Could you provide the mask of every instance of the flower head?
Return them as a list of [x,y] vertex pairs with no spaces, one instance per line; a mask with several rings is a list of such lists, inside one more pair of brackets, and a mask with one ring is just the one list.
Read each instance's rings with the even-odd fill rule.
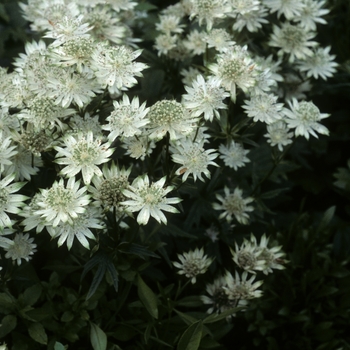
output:
[[67,222],[73,223],[73,219],[77,217],[80,214],[85,212],[87,206],[90,202],[90,196],[85,194],[88,188],[84,187],[80,188],[80,181],[75,181],[75,177],[71,177],[65,186],[63,178],[58,181],[54,182],[51,188],[46,190],[46,189],[41,190],[42,195],[37,204],[40,208],[40,209],[34,211],[33,215],[38,215],[45,219],[48,226],[56,227],[62,222]]
[[324,135],[328,135],[329,133],[328,129],[324,126],[319,123],[318,122],[325,118],[329,117],[331,115],[324,113],[320,113],[318,107],[311,102],[303,101],[299,102],[294,98],[289,104],[291,109],[285,112],[287,117],[286,121],[289,128],[295,128],[295,136],[303,136],[307,139],[309,139],[309,134],[313,135],[314,137],[318,138],[316,132]]
[[132,212],[139,211],[137,218],[137,223],[145,225],[148,223],[150,216],[154,217],[159,223],[167,223],[166,217],[162,211],[176,213],[179,211],[170,205],[168,204],[174,204],[178,203],[182,200],[176,197],[168,198],[164,197],[173,190],[173,186],[163,187],[167,178],[165,176],[156,182],[150,183],[148,176],[146,174],[145,176],[136,178],[128,189],[122,191],[127,200],[120,204],[125,205],[126,210]]
[[127,95],[123,95],[123,100],[120,102],[113,100],[114,110],[107,118],[108,124],[103,126],[102,129],[110,131],[108,137],[110,141],[114,141],[116,137],[122,135],[126,137],[130,137],[141,134],[141,128],[145,126],[149,121],[144,117],[148,114],[149,108],[145,108],[146,103],[143,103],[140,107],[138,97],[133,98],[131,103]]
[[245,104],[242,106],[245,110],[245,112],[249,117],[253,118],[254,122],[260,121],[265,123],[270,124],[278,120],[283,118],[284,114],[283,115],[284,107],[283,103],[277,103],[277,99],[278,97],[272,94],[262,93],[258,95],[253,95],[250,100],[244,100]]
[[12,222],[10,218],[7,213],[19,214],[21,211],[21,207],[25,206],[24,205],[24,201],[29,198],[19,194],[13,194],[22,188],[26,184],[21,182],[17,182],[10,184],[15,178],[17,174],[10,174],[3,178],[0,182],[0,230],[6,227],[12,227]]
[[254,200],[252,197],[243,198],[242,194],[242,190],[237,187],[232,194],[228,187],[224,187],[225,197],[224,197],[219,194],[216,195],[217,198],[222,204],[216,203],[213,204],[213,208],[216,210],[224,210],[224,212],[220,214],[219,219],[226,217],[227,222],[232,222],[233,215],[239,223],[244,224],[248,224],[249,217],[248,212],[254,211],[254,207],[247,205]]
[[231,98],[234,102],[236,99],[236,85],[245,92],[254,85],[256,76],[255,65],[249,56],[246,47],[235,46],[235,48],[224,51],[217,56],[217,63],[210,65],[209,68],[215,76],[221,79],[221,84],[225,89],[231,93]]
[[94,140],[92,131],[89,131],[85,137],[82,134],[72,135],[67,134],[63,140],[65,148],[56,146],[55,148],[58,152],[56,156],[56,163],[61,164],[68,165],[60,171],[61,173],[70,177],[74,176],[81,171],[83,178],[85,184],[89,184],[94,175],[101,176],[103,172],[96,166],[108,161],[114,150],[109,148],[109,143],[103,144],[101,146],[101,140]]
[[184,183],[190,174],[192,174],[195,182],[197,177],[203,182],[202,172],[208,178],[210,178],[210,172],[207,166],[211,165],[218,166],[213,160],[217,158],[218,154],[215,149],[211,149],[205,150],[203,146],[204,142],[205,141],[193,142],[189,139],[184,139],[177,143],[170,149],[173,151],[172,158],[174,162],[182,165],[176,172],[177,175],[182,175],[182,180]]
[[238,143],[231,141],[230,145],[226,146],[222,144],[219,146],[220,158],[224,160],[225,165],[236,170],[240,167],[243,167],[246,163],[250,162],[249,158],[246,156],[249,152],[250,151],[244,149],[243,146]]
[[258,281],[253,283],[256,277],[256,275],[251,276],[248,280],[248,274],[245,270],[240,277],[236,270],[234,278],[231,273],[227,272],[225,276],[225,280],[228,286],[224,287],[225,292],[230,300],[235,300],[238,306],[246,305],[248,300],[261,297],[262,295],[262,290],[257,290],[263,283],[263,281]]
[[173,262],[173,265],[179,269],[178,274],[184,274],[187,278],[191,278],[191,282],[193,285],[196,281],[196,276],[200,274],[204,274],[213,261],[213,259],[207,257],[207,255],[204,255],[204,248],[198,249],[197,247],[194,251],[190,251],[182,254],[178,254],[178,257],[181,263],[177,262]]
[[100,210],[94,207],[88,207],[84,213],[80,213],[69,221],[64,222],[60,222],[56,227],[48,225],[46,228],[52,238],[58,238],[58,247],[62,246],[66,242],[68,250],[70,250],[73,244],[74,238],[77,238],[80,243],[87,249],[90,249],[89,241],[87,239],[97,240],[91,230],[92,228],[102,230],[104,226],[101,220],[101,214]]
[[219,115],[218,109],[225,109],[228,107],[222,102],[225,98],[231,96],[220,87],[221,83],[220,79],[216,77],[210,77],[206,82],[202,75],[198,75],[196,80],[192,81],[192,87],[185,86],[186,92],[188,93],[182,96],[184,100],[183,105],[189,110],[192,115],[197,117],[203,115],[204,119],[212,121],[214,117],[220,118],[220,113]]
[[307,77],[312,77],[316,79],[320,77],[325,80],[330,77],[332,77],[336,70],[338,63],[334,62],[335,56],[329,54],[331,48],[330,46],[325,48],[318,48],[314,50],[312,55],[307,57],[302,61],[298,62],[298,65],[301,72],[306,72]]
[[189,134],[194,128],[194,124],[197,119],[190,114],[180,103],[173,100],[162,100],[155,103],[150,109],[148,116],[150,122],[148,126],[150,138],[158,140],[164,137],[168,131],[171,140],[175,140]]
[[274,25],[273,30],[269,44],[271,46],[280,48],[278,52],[279,57],[285,54],[289,55],[289,62],[293,63],[297,59],[304,59],[309,56],[312,56],[312,52],[311,47],[317,46],[317,42],[313,41],[309,41],[316,36],[316,32],[308,31],[299,25],[295,25],[287,22],[284,22],[281,27]]
[[26,260],[27,262],[31,259],[31,255],[35,254],[37,245],[33,242],[35,238],[30,238],[28,233],[23,235],[22,233],[16,233],[16,234],[12,242],[9,246],[5,248],[6,253],[5,258],[11,259],[17,262],[17,265],[21,265],[22,259]]
[[284,121],[278,121],[276,122],[271,124],[267,126],[267,134],[263,135],[267,138],[268,138],[267,142],[271,144],[271,146],[277,146],[280,151],[283,151],[283,147],[287,145],[292,143],[293,132],[290,132],[290,129],[289,129]]

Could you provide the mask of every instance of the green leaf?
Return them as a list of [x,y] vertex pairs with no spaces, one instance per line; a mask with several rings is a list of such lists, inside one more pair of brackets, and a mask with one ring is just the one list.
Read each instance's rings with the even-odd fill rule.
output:
[[331,221],[334,215],[336,207],[335,206],[331,206],[333,207],[328,208],[325,212],[317,229],[318,233],[319,232],[326,228]]
[[187,325],[192,325],[192,324],[197,322],[199,320],[195,318],[189,315],[188,315],[176,310],[174,310],[181,318]]
[[64,350],[68,348],[61,343],[56,341],[54,345],[54,350]]
[[21,302],[26,306],[31,306],[37,302],[37,301],[40,297],[42,291],[42,287],[40,284],[36,284],[26,289],[24,293],[22,294],[21,298]]
[[[120,251],[127,254],[131,254],[139,256],[140,258],[145,260],[147,256],[148,257],[161,258],[159,257],[160,256],[149,250],[144,246],[133,243],[131,243],[128,248],[128,250],[122,250]],[[126,243],[123,243],[119,246],[121,246]]]
[[0,19],[2,19],[6,22],[9,22],[10,19],[7,13],[4,5],[2,4],[0,4]]
[[0,309],[2,313],[9,313],[14,309],[14,305],[13,298],[12,298],[8,295],[5,293],[0,293]]
[[11,332],[15,328],[17,324],[17,320],[16,316],[12,315],[6,315],[2,320],[0,326],[0,338],[4,337],[6,335]]
[[92,346],[94,350],[106,350],[107,346],[107,337],[105,333],[103,332],[101,328],[100,328],[95,324],[91,322],[90,323],[91,328],[90,333],[90,338]]
[[138,274],[137,282],[138,286],[138,295],[141,301],[147,310],[153,318],[158,319],[158,315],[157,298],[153,292],[146,284]]
[[221,320],[245,308],[243,307],[236,307],[225,311],[219,314],[212,314],[204,319],[203,322],[204,324],[213,323]]
[[262,193],[260,196],[261,199],[271,199],[277,197],[280,193],[284,191],[289,190],[289,188],[280,188],[278,189],[277,189]]
[[41,344],[47,345],[47,339],[48,341],[47,335],[43,326],[41,323],[31,323],[28,328],[28,332],[31,338],[37,342]]
[[182,335],[177,346],[177,350],[196,350],[199,348],[200,340],[201,342],[203,323],[202,325],[202,320],[199,320],[188,327]]

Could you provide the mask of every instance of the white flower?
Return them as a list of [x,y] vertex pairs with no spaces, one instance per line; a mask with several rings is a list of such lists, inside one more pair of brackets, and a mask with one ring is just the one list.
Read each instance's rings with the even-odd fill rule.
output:
[[255,122],[260,121],[265,123],[270,124],[278,120],[283,118],[284,114],[284,107],[283,103],[277,103],[278,97],[272,94],[262,93],[258,95],[253,95],[250,100],[245,100],[244,102],[245,104],[241,107],[245,109],[245,113]]
[[167,55],[169,51],[175,48],[177,44],[178,37],[176,35],[160,34],[162,35],[158,35],[155,39],[155,43],[154,47],[158,52],[158,56],[163,55]]
[[177,213],[177,209],[169,205],[178,203],[182,200],[176,197],[168,198],[164,197],[173,190],[173,186],[163,187],[167,178],[165,176],[156,182],[150,183],[148,176],[144,175],[145,176],[136,178],[128,189],[123,191],[123,194],[129,199],[120,204],[125,205],[127,211],[136,212],[134,211],[139,211],[137,218],[137,222],[141,225],[146,225],[148,222],[151,215],[155,219],[160,223],[167,223],[166,217],[162,211]]
[[82,10],[84,14],[84,20],[88,23],[93,27],[89,34],[99,42],[106,40],[108,40],[115,44],[121,44],[126,35],[127,29],[120,21],[121,17],[116,12],[111,10],[110,6],[111,2],[103,4],[104,6],[87,7],[85,2],[82,5]]
[[[230,248],[233,260],[240,268],[250,273],[255,274],[255,271],[263,271],[265,268],[265,261],[259,257],[262,253],[262,249],[257,249],[257,245],[256,240],[249,240],[245,239],[240,247],[235,242],[235,250],[231,249]],[[252,234],[251,238],[255,238]]]
[[162,100],[155,103],[150,109],[148,116],[150,123],[147,125],[150,139],[161,140],[166,134],[168,132],[172,141],[183,137],[191,133],[195,126],[197,118],[190,115],[190,113],[186,110],[182,104],[174,100]]
[[47,230],[53,239],[58,237],[58,247],[62,246],[66,241],[68,250],[70,250],[73,244],[74,238],[77,238],[82,245],[87,249],[91,249],[87,238],[94,240],[96,240],[94,235],[90,229],[92,228],[102,230],[104,226],[101,220],[101,211],[94,207],[88,207],[84,213],[78,213],[77,217],[71,218],[71,221],[61,222],[55,227],[48,225]]
[[249,217],[248,212],[251,212],[255,209],[251,206],[247,206],[254,200],[252,197],[243,198],[242,194],[242,190],[237,187],[232,194],[227,186],[224,189],[225,197],[221,196],[220,194],[216,194],[216,197],[222,204],[216,203],[213,204],[213,208],[216,210],[224,210],[224,212],[220,214],[219,218],[221,219],[225,217],[228,222],[232,221],[233,215],[239,223],[244,224],[248,224]]
[[16,174],[15,181],[22,181],[25,179],[30,180],[32,176],[38,173],[39,169],[38,167],[42,167],[43,163],[42,159],[38,157],[33,155],[30,151],[25,149],[21,145],[18,148],[18,153],[13,156],[11,160],[11,164],[5,166],[4,175]]
[[226,166],[227,166],[236,170],[240,167],[242,167],[246,165],[244,164],[250,162],[249,158],[245,156],[249,153],[249,151],[244,149],[242,145],[233,141],[231,141],[231,143],[227,146],[223,145],[225,144],[220,144],[219,149],[220,154],[221,154],[219,158],[223,159]]
[[21,224],[25,226],[23,231],[29,231],[35,228],[36,232],[36,233],[40,233],[46,226],[47,224],[46,219],[42,217],[38,214],[37,213],[38,210],[41,210],[41,206],[38,204],[43,201],[41,200],[43,199],[42,195],[39,191],[31,198],[31,202],[28,205],[24,206],[23,210],[18,214],[25,218],[22,222]]
[[230,7],[227,2],[227,0],[191,0],[192,6],[191,12],[190,19],[197,17],[200,27],[204,21],[207,25],[206,30],[210,31],[213,25],[216,18],[223,18],[226,13],[230,11]]
[[177,262],[173,262],[173,265],[179,269],[178,274],[182,275],[183,274],[188,278],[190,278],[193,285],[196,281],[196,277],[200,274],[204,274],[213,261],[213,259],[207,257],[207,255],[204,255],[204,248],[199,249],[197,248],[193,251],[191,250],[182,254],[178,254],[178,257],[181,263]]
[[267,138],[268,138],[267,142],[271,144],[271,146],[278,146],[279,151],[283,151],[283,147],[287,145],[292,143],[293,132],[290,132],[290,129],[289,129],[284,121],[278,121],[276,122],[271,124],[267,126],[267,134],[263,135]]
[[81,108],[85,105],[87,105],[95,95],[95,92],[100,93],[101,89],[89,71],[87,71],[80,73],[75,72],[74,68],[68,68],[66,69],[62,69],[59,75],[50,74],[47,86],[48,91],[47,96],[54,99],[54,103],[65,108],[70,106],[69,105],[73,102]]
[[215,242],[219,240],[218,235],[219,237],[219,231],[212,225],[211,227],[206,230],[204,234],[208,237],[209,237],[212,242]]
[[190,32],[187,36],[183,43],[186,48],[190,51],[191,51],[193,55],[201,55],[205,52],[206,48],[206,43],[204,40],[205,36],[205,32],[201,31],[201,32],[195,29]]
[[56,163],[66,165],[68,165],[60,171],[61,173],[70,177],[75,176],[77,173],[82,172],[83,179],[85,184],[89,184],[94,175],[101,176],[102,174],[101,170],[96,166],[108,161],[114,150],[108,147],[110,146],[109,142],[101,145],[101,140],[95,140],[92,131],[89,131],[85,137],[81,134],[75,135],[66,135],[63,139],[66,148],[56,146],[55,148],[58,152],[56,156]]
[[235,45],[235,41],[232,41],[232,37],[231,36],[225,29],[220,28],[217,28],[213,29],[208,33],[204,36],[204,39],[207,44],[209,48],[214,48],[218,51],[220,52],[228,48],[228,47],[232,47]]
[[286,121],[289,128],[295,128],[295,136],[303,136],[307,139],[309,139],[309,134],[313,135],[314,137],[318,138],[316,132],[325,135],[329,135],[329,132],[327,128],[319,123],[318,122],[325,118],[329,117],[331,114],[324,113],[320,113],[318,107],[311,102],[303,101],[299,103],[295,98],[289,104],[291,110],[286,110],[285,113],[287,118]]
[[58,105],[50,98],[37,96],[31,100],[28,104],[27,108],[23,109],[17,114],[18,118],[23,119],[28,122],[32,124],[37,130],[46,129],[52,129],[55,127],[63,128],[62,120],[71,115],[75,113],[75,110],[71,108],[66,108],[70,103],[70,99],[66,102],[69,104],[65,107]]
[[347,162],[347,164],[348,168],[342,168],[344,167],[338,168],[337,167],[337,172],[332,175],[336,178],[336,181],[334,181],[334,185],[339,188],[348,191],[350,191],[350,158]]
[[264,269],[261,271],[266,275],[273,272],[273,269],[281,270],[285,268],[284,264],[288,262],[284,259],[285,253],[281,250],[282,246],[275,246],[271,248],[268,247],[269,240],[264,233],[260,241],[260,245],[257,245],[256,238],[251,234],[251,242],[256,245],[256,249],[259,253],[259,260],[262,260],[264,263]]
[[87,37],[90,35],[86,33],[93,28],[87,23],[83,23],[83,15],[79,15],[78,17],[72,17],[69,15],[67,15],[62,18],[56,23],[50,23],[52,27],[45,35],[46,38],[52,38],[56,40],[51,44],[53,47],[58,46],[71,39],[77,36],[82,37]]
[[325,48],[318,48],[313,52],[312,56],[306,58],[302,61],[298,62],[298,67],[301,72],[306,72],[307,77],[314,77],[316,80],[320,77],[325,80],[330,77],[332,77],[336,70],[338,63],[334,62],[335,56],[329,54],[331,47],[327,47]]
[[225,109],[228,107],[222,102],[225,98],[231,96],[220,87],[221,82],[219,78],[211,76],[206,82],[202,75],[198,75],[196,80],[192,81],[192,87],[185,86],[186,94],[182,96],[184,100],[183,104],[190,112],[194,116],[198,117],[204,114],[204,119],[212,121],[215,115],[219,120],[220,116],[218,109]]
[[[210,314],[214,312],[221,313],[227,310],[238,306],[238,301],[234,300],[230,300],[227,295],[224,288],[227,288],[226,277],[222,276],[217,277],[212,284],[206,284],[206,291],[209,295],[209,297],[205,295],[200,296],[201,301],[205,304],[211,305],[207,311]],[[244,301],[240,301],[239,306],[245,305]]]
[[90,131],[92,132],[95,138],[102,139],[104,140],[103,131],[102,132],[102,127],[98,119],[99,117],[98,115],[92,116],[87,112],[85,112],[83,119],[80,115],[76,114],[72,116],[69,120],[69,125],[70,129],[69,129],[65,132],[71,132],[75,134],[81,133],[86,134]]
[[24,235],[21,233],[16,233],[16,234],[12,242],[9,246],[5,248],[6,253],[4,258],[11,259],[17,262],[17,265],[21,265],[22,258],[28,262],[32,257],[31,257],[36,251],[37,244],[33,243],[34,238],[30,238],[28,233]]
[[90,62],[92,53],[94,49],[95,44],[93,39],[87,37],[77,36],[65,42],[62,46],[55,48],[51,49],[51,55],[53,59],[63,66],[69,66],[76,65],[78,72],[82,72],[84,66],[88,66]]
[[109,122],[107,125],[103,125],[102,129],[110,131],[108,138],[110,141],[114,141],[118,136],[122,135],[126,137],[130,137],[142,134],[142,129],[149,121],[145,117],[149,110],[149,108],[145,108],[146,104],[147,103],[143,103],[140,107],[138,97],[134,97],[131,104],[128,95],[123,95],[123,99],[121,102],[113,101],[114,109],[112,113],[105,119]]
[[184,85],[188,86],[192,85],[192,82],[196,79],[198,75],[201,75],[201,72],[196,68],[189,67],[189,69],[188,70],[184,69],[181,70],[180,73],[184,78],[181,80]]
[[242,14],[238,14],[235,20],[235,22],[233,26],[233,29],[239,31],[237,32],[241,32],[245,27],[250,32],[256,32],[260,29],[261,29],[263,24],[265,24],[269,23],[267,19],[264,18],[268,16],[266,7],[261,6],[257,9],[253,10],[249,12],[246,12]]
[[161,15],[160,18],[160,22],[156,24],[156,29],[161,32],[168,35],[175,34],[182,34],[184,25],[179,23],[181,20],[181,18],[177,16],[173,15]]
[[66,187],[63,179],[54,182],[50,189],[42,189],[40,200],[36,204],[41,208],[34,211],[34,215],[40,216],[46,220],[48,226],[56,227],[62,222],[67,222],[73,223],[73,219],[77,217],[80,214],[85,212],[87,206],[90,202],[90,195],[83,194],[88,190],[85,186],[80,189],[80,181],[75,181],[74,177],[69,178]]
[[11,137],[5,137],[2,130],[0,130],[0,175],[4,170],[5,166],[7,165],[7,166],[12,164],[12,162],[11,158],[18,153],[17,148],[15,145],[11,145],[12,141]]
[[200,181],[205,181],[202,176],[202,172],[208,178],[210,178],[210,172],[207,167],[210,165],[218,166],[213,160],[217,158],[218,154],[215,149],[211,149],[205,150],[203,147],[203,141],[197,142],[193,142],[188,139],[182,139],[171,148],[172,152],[172,158],[174,162],[183,165],[176,170],[176,175],[183,175],[182,180],[184,183],[190,174],[192,174],[195,182],[198,176]]
[[303,1],[304,0],[262,0],[263,4],[270,8],[270,12],[272,13],[277,12],[277,16],[279,17],[283,14],[287,20],[293,19],[299,17],[304,6]]
[[299,15],[294,18],[294,21],[300,22],[300,25],[307,30],[317,30],[316,23],[327,24],[327,21],[321,17],[329,13],[331,11],[328,9],[322,9],[326,2],[325,0],[317,1],[319,0],[303,0],[302,2],[304,6],[302,8]]
[[142,76],[141,71],[148,67],[146,64],[138,62],[132,62],[141,54],[142,50],[133,51],[129,48],[123,45],[115,46],[107,46],[104,42],[103,44],[98,45],[92,56],[92,67],[98,80],[102,86],[114,86],[119,89],[125,87],[129,88],[137,83],[136,77]]
[[209,66],[209,68],[215,76],[221,79],[221,84],[225,89],[231,93],[231,98],[234,102],[236,99],[236,86],[240,87],[245,92],[254,85],[256,73],[254,69],[255,65],[249,56],[246,47],[235,46],[233,49],[230,49],[217,55],[217,63]]
[[11,174],[3,178],[0,182],[0,230],[6,227],[12,227],[12,222],[10,218],[7,213],[19,214],[21,211],[20,207],[24,207],[24,202],[28,197],[18,194],[13,194],[22,188],[26,184],[21,182],[17,182],[10,184],[15,178],[16,174]]
[[[225,280],[227,284],[224,288],[225,292],[230,300],[235,300],[238,306],[242,306],[246,305],[248,300],[261,297],[263,293],[261,290],[257,290],[263,283],[263,281],[258,281],[253,283],[257,275],[250,276],[252,277],[248,279],[248,274],[245,270],[240,277],[236,270],[234,278],[228,271],[225,276]],[[241,299],[244,302],[240,303]]]
[[[19,120],[9,113],[8,108],[4,107],[4,108],[0,107],[0,130],[2,134],[2,136],[0,136],[0,140],[2,137],[2,141],[0,143],[1,144],[0,148],[4,147],[3,146],[4,139],[12,135],[12,132],[16,131],[20,131],[20,124]],[[1,78],[1,72],[0,74],[0,80]]]
[[131,168],[126,170],[125,168],[119,169],[119,167],[112,162],[111,166],[109,168],[105,163],[102,169],[103,176],[99,177],[94,177],[92,181],[93,186],[89,186],[89,192],[92,192],[93,197],[99,205],[106,209],[111,209],[114,207],[121,211],[125,208],[120,205],[126,198],[124,194],[123,195],[123,190],[127,189],[129,185],[128,177],[130,176]]
[[146,156],[149,156],[152,152],[153,150],[156,146],[154,141],[149,139],[147,136],[140,136],[136,137],[132,137],[126,138],[124,137],[122,141],[123,141],[122,147],[126,149],[126,154],[133,158],[138,159],[144,160]]
[[280,48],[277,54],[282,57],[285,54],[289,55],[289,62],[293,63],[297,57],[297,59],[304,59],[309,56],[312,56],[313,52],[311,48],[318,45],[318,43],[310,40],[316,36],[316,32],[308,31],[299,25],[294,25],[290,23],[286,22],[280,27],[274,25],[270,40],[268,43],[271,46]]

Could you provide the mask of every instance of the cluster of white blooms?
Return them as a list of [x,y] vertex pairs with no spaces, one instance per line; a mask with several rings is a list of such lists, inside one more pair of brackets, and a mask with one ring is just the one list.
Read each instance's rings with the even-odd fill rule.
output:
[[[152,44],[167,73],[175,67],[179,69],[177,77],[183,76],[180,92],[167,91],[151,103],[145,101],[137,85],[148,65],[139,44],[141,40],[133,37],[133,27],[142,26],[137,14],[138,1],[103,1],[29,0],[19,5],[32,30],[38,32],[44,40],[28,42],[23,53],[13,61],[13,70],[0,69],[0,245],[6,252],[5,257],[17,262],[28,261],[36,250],[36,245],[28,234],[46,232],[61,246],[65,243],[70,250],[76,238],[86,250],[94,240],[98,249],[99,235],[108,232],[108,218],[113,216],[116,226],[127,230],[127,220],[134,220],[140,225],[152,223],[167,224],[170,216],[181,208],[180,188],[186,181],[195,186],[210,181],[213,173],[238,174],[253,163],[251,158],[253,148],[259,146],[246,130],[258,123],[264,128],[262,141],[281,152],[298,136],[328,135],[328,129],[320,122],[330,114],[320,112],[316,105],[306,99],[313,80],[331,78],[338,67],[330,47],[322,48],[316,40],[317,26],[326,24],[325,0],[184,0],[161,11],[154,29],[155,36]],[[244,304],[246,300],[261,296],[260,283],[248,277],[247,272],[262,271],[266,274],[281,267],[279,260],[283,255],[278,248],[267,248],[268,240],[264,235],[259,246],[253,238],[232,252],[234,261],[244,271],[242,275],[226,273],[206,289],[210,297],[202,299],[216,310]],[[226,182],[218,181],[212,187],[217,201],[209,204],[219,223],[246,225],[255,218],[253,212],[259,205],[248,182],[236,183],[229,175]],[[212,261],[198,248],[178,256],[181,262],[173,265],[195,284],[197,275],[206,272]],[[40,188],[28,198],[21,192],[25,181],[30,182],[48,164],[55,175],[46,188]],[[253,33],[265,32],[272,18],[274,24],[270,35],[261,43],[255,43]],[[219,231],[208,229],[205,234],[213,242],[219,240]],[[220,305],[223,294],[227,301]]]
[[[212,284],[206,284],[206,291],[209,296],[203,294],[201,297],[202,303],[210,305],[207,313],[220,313],[232,308],[240,306],[242,307],[247,305],[250,299],[258,298],[262,296],[262,291],[258,289],[264,282],[261,280],[254,282],[257,275],[255,271],[261,271],[266,275],[273,272],[273,269],[283,270],[287,261],[284,259],[285,253],[281,251],[281,246],[268,247],[269,239],[265,234],[261,237],[260,244],[258,244],[255,236],[251,233],[250,240],[244,239],[243,243],[240,247],[235,243],[235,250],[231,249],[233,260],[239,268],[243,270],[241,276],[236,270],[234,276],[227,270],[224,276],[217,277]],[[248,279],[248,273],[252,274]]]

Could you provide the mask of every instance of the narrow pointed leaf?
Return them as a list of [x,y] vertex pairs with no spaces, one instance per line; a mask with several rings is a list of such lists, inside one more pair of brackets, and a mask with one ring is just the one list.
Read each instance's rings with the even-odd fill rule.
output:
[[137,282],[138,286],[138,295],[141,301],[147,310],[153,318],[157,319],[158,317],[157,297],[156,296],[153,292],[146,284],[138,274]]
[[202,335],[202,331],[203,327],[202,320],[199,320],[188,327],[182,335],[177,346],[177,350],[198,350]]

